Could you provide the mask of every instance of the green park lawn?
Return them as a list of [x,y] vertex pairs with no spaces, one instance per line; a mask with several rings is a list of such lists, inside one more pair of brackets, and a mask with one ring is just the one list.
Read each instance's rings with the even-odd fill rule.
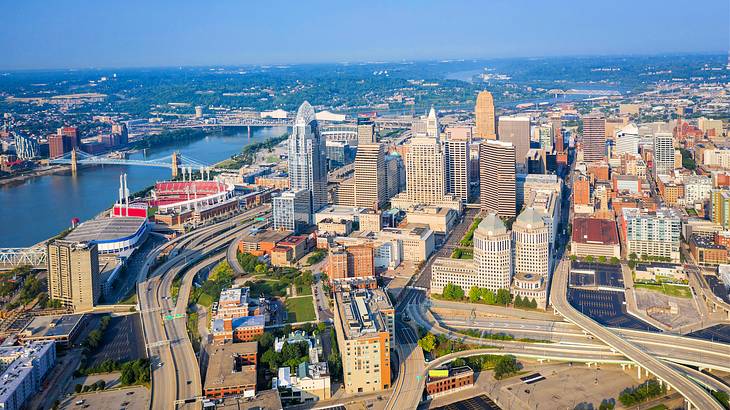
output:
[[288,298],[284,304],[288,314],[288,322],[290,323],[311,321],[316,320],[315,310],[312,296],[304,296],[300,297]]
[[692,295],[689,287],[685,286],[674,285],[665,283],[659,284],[650,284],[636,283],[634,287],[641,289],[645,289],[662,293],[669,296],[679,297],[688,299],[692,297]]

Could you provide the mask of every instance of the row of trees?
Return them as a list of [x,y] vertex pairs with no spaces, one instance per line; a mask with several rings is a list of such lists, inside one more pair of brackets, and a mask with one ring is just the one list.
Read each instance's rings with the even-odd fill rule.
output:
[[111,315],[105,315],[100,319],[100,323],[98,328],[91,331],[85,340],[82,345],[86,351],[92,351],[96,349],[100,344],[103,338],[105,330],[106,330],[111,320]]
[[537,309],[537,303],[535,299],[534,298],[530,299],[526,297],[522,298],[520,295],[516,295],[514,302],[514,307]]
[[90,385],[88,385],[76,384],[74,390],[77,393],[84,393],[90,391],[104,390],[106,387],[106,383],[104,380],[100,380]]
[[462,239],[461,238],[460,245],[468,247],[473,246],[473,238],[474,232],[477,228],[479,224],[483,219],[479,217],[476,217],[470,226],[468,230]]
[[[589,263],[597,262],[600,263],[609,263],[614,265],[618,265],[620,263],[620,259],[616,257],[611,257],[610,259],[605,256],[600,256],[596,257],[589,255],[582,258],[582,261]],[[571,261],[575,261],[579,258],[575,255],[570,255],[569,257]]]
[[635,405],[660,396],[666,393],[666,385],[661,384],[655,379],[651,379],[637,386],[628,388],[621,392],[619,396],[619,400],[623,406],[627,407]]
[[[512,299],[510,292],[506,289],[498,289],[496,293],[493,290],[485,288],[481,288],[474,286],[469,291],[469,300],[473,303],[482,303],[492,305],[508,305]],[[453,285],[459,288],[459,286]]]
[[494,375],[496,379],[502,379],[516,374],[521,368],[521,364],[516,360],[515,356],[509,355],[496,355],[489,354],[463,358],[458,358],[451,362],[450,367],[454,368],[455,367],[468,366],[476,372],[490,370],[494,369]]

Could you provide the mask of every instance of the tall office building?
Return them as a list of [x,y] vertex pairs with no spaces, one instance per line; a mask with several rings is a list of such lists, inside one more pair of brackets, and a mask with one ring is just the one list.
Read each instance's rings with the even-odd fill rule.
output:
[[518,168],[524,169],[526,161],[526,156],[530,148],[530,118],[523,116],[500,116],[498,126],[498,137],[500,141],[508,142],[513,144],[515,148],[515,158]]
[[400,193],[406,185],[405,167],[402,158],[397,152],[393,152],[385,156],[386,180],[386,198],[389,199]]
[[312,212],[316,212],[327,204],[327,171],[326,148],[325,139],[321,135],[315,116],[315,110],[306,100],[298,109],[291,135],[288,141],[288,151],[290,188],[293,192],[302,189],[309,191]]
[[391,388],[390,348],[394,337],[395,310],[384,290],[377,288],[372,290],[362,289],[335,293],[334,326],[341,358],[345,392],[350,394],[375,392]]
[[40,156],[40,147],[37,141],[33,139],[23,136],[19,134],[15,134],[14,138],[16,153],[18,159],[23,160],[29,160]]
[[467,294],[472,287],[485,288],[496,291],[500,289],[509,289],[512,275],[512,237],[497,214],[491,212],[480,223],[474,233],[474,258],[470,260],[462,260],[445,257],[436,258],[432,266],[432,272],[430,288],[432,294],[442,294],[445,287],[450,283],[461,287]]
[[515,158],[515,147],[510,143],[499,141],[487,140],[480,143],[480,195],[481,209],[486,211],[495,212],[504,217],[511,217],[516,215],[516,181]]
[[512,240],[511,235],[502,221],[496,213],[489,213],[479,224],[474,234],[474,257],[476,272],[482,283],[481,287],[487,288],[495,291],[499,289],[509,289],[512,275]]
[[49,243],[47,259],[48,269],[48,281],[49,295],[52,300],[57,300],[64,306],[71,307],[76,311],[89,310],[97,304],[102,293],[98,257],[98,249],[96,244],[83,243],[61,240],[55,240]]
[[386,181],[385,154],[382,144],[359,143],[355,161],[355,202],[356,206],[360,207],[377,209],[383,206],[386,201],[387,190]]
[[491,139],[493,140],[497,138],[496,132],[495,113],[494,101],[491,93],[487,91],[481,91],[477,97],[475,109],[476,137],[484,139]]
[[563,152],[564,149],[562,131],[562,123],[560,115],[551,116],[549,121],[553,131],[554,144],[556,152]]
[[674,169],[674,158],[673,135],[670,133],[656,133],[654,136],[654,145],[653,162],[655,175],[671,175]]
[[57,135],[65,137],[69,139],[69,141],[73,148],[80,146],[80,137],[78,131],[76,127],[62,127],[57,129]]
[[431,138],[440,139],[440,124],[434,108],[432,106],[426,119],[426,136]]
[[362,144],[373,144],[377,142],[376,138],[374,122],[368,118],[357,118],[357,132],[358,146]]
[[73,142],[75,140],[71,137],[58,134],[53,134],[48,136],[49,152],[49,157],[53,159],[61,157],[68,152],[72,151],[76,146]]
[[605,118],[597,114],[591,114],[583,118],[583,136],[582,140],[583,152],[583,157],[585,162],[593,162],[602,160],[606,155]]
[[300,231],[307,225],[312,224],[312,214],[310,192],[303,189],[293,191],[285,191],[279,196],[273,198],[273,228],[279,230],[288,230],[296,232]]
[[514,223],[512,232],[514,244],[515,266],[515,274],[521,273],[526,274],[534,274],[547,277],[549,273],[549,261],[550,231],[549,226],[545,223],[542,213],[531,207],[527,207],[517,218]]
[[444,140],[446,193],[454,195],[457,198],[466,203],[469,197],[470,163],[469,141],[455,140]]
[[431,204],[442,201],[446,192],[445,187],[445,176],[444,155],[442,146],[437,138],[425,137],[416,137],[411,139],[409,146],[409,151],[406,157],[406,192],[410,200],[427,204]]

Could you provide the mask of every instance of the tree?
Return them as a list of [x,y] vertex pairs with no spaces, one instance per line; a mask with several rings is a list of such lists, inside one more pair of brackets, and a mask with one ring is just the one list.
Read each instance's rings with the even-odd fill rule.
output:
[[274,340],[274,336],[269,332],[265,332],[257,337],[257,340],[262,349],[263,350],[267,349],[272,346],[273,346]]
[[519,295],[517,295],[514,300],[514,306],[517,307],[522,307],[523,305],[523,300],[521,296]]
[[529,303],[529,307],[535,309],[539,306],[538,305],[535,299],[536,298],[532,298]]
[[604,399],[599,406],[599,410],[613,410],[615,407],[615,401],[612,397],[611,399]]
[[633,252],[629,255],[630,260],[636,260],[637,258],[637,254]]
[[575,255],[571,255],[570,254],[569,259],[574,262],[577,260],[577,256]]
[[519,370],[519,366],[515,357],[511,355],[503,355],[497,362],[494,368],[494,377],[498,380],[515,373]]
[[634,269],[636,265],[636,261],[634,260],[630,260],[628,261],[628,265],[632,270]]
[[265,264],[259,263],[261,264],[257,264],[255,268],[255,273],[261,275],[266,273],[267,272],[267,268]]
[[620,263],[620,259],[614,256],[615,257],[611,257],[610,262],[610,263],[614,265],[618,265]]
[[326,330],[326,326],[324,322],[319,322],[317,325],[317,331],[320,335],[322,333]]
[[264,352],[261,357],[261,362],[267,364],[272,371],[278,370],[278,354],[271,348],[270,348]]
[[429,352],[433,351],[435,349],[436,345],[436,339],[433,334],[429,333],[422,337],[424,338],[419,339],[418,344],[424,351]]
[[601,256],[598,257],[598,261],[601,263],[606,263],[607,259],[606,256],[601,255]]
[[481,291],[481,299],[487,304],[492,305],[496,304],[496,293],[493,291],[489,289],[483,288]]
[[586,262],[591,263],[594,261],[594,257],[591,255],[589,255],[584,258]]
[[481,292],[479,288],[477,286],[473,286],[469,291],[469,298],[472,303],[475,303],[479,301],[481,296]]
[[76,384],[74,388],[74,390],[76,393],[80,393],[83,387],[83,385],[81,384]]
[[511,299],[511,295],[508,289],[500,289],[497,291],[496,298],[496,304],[503,305],[507,305],[510,303]]

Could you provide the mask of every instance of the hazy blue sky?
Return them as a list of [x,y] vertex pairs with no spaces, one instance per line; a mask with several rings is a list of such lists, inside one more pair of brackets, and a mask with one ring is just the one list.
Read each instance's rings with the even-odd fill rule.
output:
[[675,52],[727,52],[730,42],[730,1],[726,0],[552,0],[412,1],[390,0],[334,1],[301,0],[291,1],[260,0],[166,1],[0,0],[3,18],[0,30],[0,68],[115,67],[359,61],[527,56],[627,54],[649,54]]

